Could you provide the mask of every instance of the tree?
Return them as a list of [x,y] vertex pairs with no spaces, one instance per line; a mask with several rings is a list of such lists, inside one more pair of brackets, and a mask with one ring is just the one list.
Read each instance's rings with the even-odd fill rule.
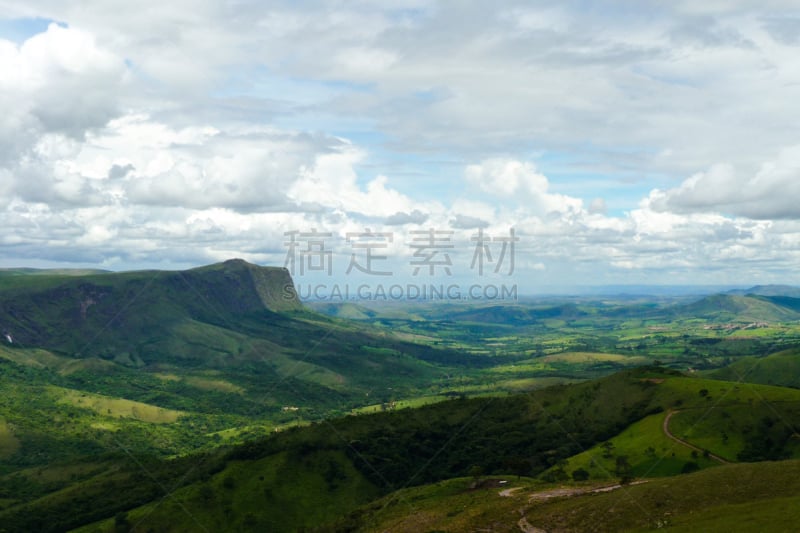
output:
[[483,468],[478,465],[473,465],[468,469],[468,473],[473,479],[473,487],[477,486],[481,476],[483,473]]
[[603,448],[603,458],[609,459],[613,457],[614,444],[610,441],[606,441],[608,442],[603,443],[601,447]]
[[115,515],[114,520],[114,529],[115,533],[126,533],[130,531],[131,525],[128,520],[127,513],[124,511],[120,511]]
[[584,481],[588,480],[590,475],[588,471],[582,468],[578,468],[572,472],[572,477],[574,481]]
[[631,475],[631,466],[628,460],[627,456],[621,455],[617,457],[615,463],[615,474],[620,477],[621,483],[626,483],[630,481]]
[[699,470],[699,466],[697,462],[693,461],[687,461],[683,466],[681,472],[682,473],[690,473]]

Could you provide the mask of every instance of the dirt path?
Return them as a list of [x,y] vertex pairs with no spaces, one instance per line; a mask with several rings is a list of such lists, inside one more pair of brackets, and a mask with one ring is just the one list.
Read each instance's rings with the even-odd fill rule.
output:
[[[587,487],[564,487],[535,492],[529,496],[528,502],[541,502],[549,499],[561,497],[572,497],[586,494],[601,493],[608,492],[622,488],[621,484],[593,488]],[[524,515],[525,509],[518,510],[523,516],[517,523],[520,530],[524,533],[547,533],[545,529],[538,528],[530,524]],[[514,487],[502,491],[498,494],[503,497],[511,497],[515,491],[522,487]],[[649,482],[647,480],[638,480],[627,485],[636,485]]]
[[534,526],[529,523],[525,517],[522,517],[518,522],[518,526],[523,533],[547,533],[546,530],[541,529]]
[[[530,495],[529,502],[544,501],[554,498],[561,497],[571,497],[586,494],[609,492],[622,488],[622,484],[615,484],[613,485],[593,488],[585,487],[567,487],[551,489],[534,493]],[[630,483],[625,486],[629,486],[647,483],[647,480],[639,480]]]
[[[705,453],[704,450],[672,434],[669,429],[669,422],[672,416],[681,411],[675,410],[669,411],[664,420],[662,426],[662,430],[667,437],[684,446],[701,453]],[[723,458],[709,452],[707,456],[723,464],[730,464],[731,462]]]

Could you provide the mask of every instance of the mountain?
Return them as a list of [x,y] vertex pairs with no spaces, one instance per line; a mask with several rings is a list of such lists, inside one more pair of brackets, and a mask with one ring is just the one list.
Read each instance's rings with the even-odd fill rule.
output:
[[793,307],[793,303],[759,296],[744,296],[732,294],[715,294],[703,298],[695,302],[676,306],[671,309],[673,317],[701,318],[712,321],[719,322],[778,322],[791,321],[800,319],[800,312]]
[[727,294],[739,295],[778,296],[786,296],[794,298],[800,298],[800,287],[785,285],[758,285],[745,289],[736,289],[725,292]]
[[375,318],[378,314],[373,310],[365,306],[350,302],[340,303],[318,302],[310,302],[305,304],[316,311],[326,315],[349,320],[369,320]]
[[288,271],[234,260],[185,271],[145,271],[116,273],[15,275],[13,283],[0,284],[0,391],[0,472],[66,462],[116,450],[121,439],[145,452],[166,457],[244,440],[284,426],[344,413],[366,405],[387,405],[396,399],[421,396],[454,372],[452,365],[468,369],[475,359],[467,354],[407,342],[387,332],[306,311],[297,298]]
[[285,269],[253,266],[241,260],[231,260],[224,263],[180,272],[148,271],[115,274],[24,276],[13,286],[0,291],[0,329],[20,345],[42,348],[76,357],[98,356],[111,357],[124,353],[133,361],[149,363],[157,361],[159,356],[158,343],[165,333],[191,321],[227,326],[248,315],[297,311],[302,307],[294,292],[291,278]]
[[717,379],[782,386],[787,387],[800,388],[800,349],[795,348],[760,357],[742,357],[725,367],[707,373],[708,376]]
[[83,275],[18,276],[12,285],[0,287],[0,332],[10,338],[9,347],[42,349],[73,359],[99,358],[134,367],[172,364],[222,368],[260,361],[277,364],[287,357],[342,370],[351,362],[356,370],[365,364],[354,359],[369,345],[371,359],[384,359],[409,353],[422,359],[448,358],[446,352],[399,341],[379,332],[322,316],[304,309],[295,292],[291,277],[286,269],[253,265],[241,260],[231,261],[183,271],[145,271]]

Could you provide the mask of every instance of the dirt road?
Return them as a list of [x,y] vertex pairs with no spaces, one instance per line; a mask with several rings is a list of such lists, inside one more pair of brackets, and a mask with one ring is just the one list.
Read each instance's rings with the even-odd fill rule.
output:
[[[669,429],[669,422],[672,416],[680,411],[676,410],[669,411],[664,420],[662,426],[662,430],[667,437],[680,444],[701,453],[705,453],[705,451],[697,446],[693,445],[671,433]],[[708,453],[708,457],[709,457],[723,464],[729,464],[731,462],[714,454]]]

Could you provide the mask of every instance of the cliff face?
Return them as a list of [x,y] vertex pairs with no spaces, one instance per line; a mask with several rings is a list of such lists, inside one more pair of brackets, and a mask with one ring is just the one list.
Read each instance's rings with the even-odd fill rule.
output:
[[266,326],[279,315],[301,309],[289,272],[283,268],[257,266],[238,259],[184,271],[147,271],[76,275],[53,274],[21,277],[19,282],[0,288],[0,335],[11,334],[19,346],[44,348],[75,356],[94,356],[109,357],[116,353],[149,353],[143,347],[156,344],[171,336],[173,327],[190,322],[234,329],[242,319],[262,321]]
[[219,305],[232,312],[252,312],[264,309],[275,312],[291,311],[300,309],[302,305],[297,297],[291,276],[286,268],[258,266],[239,259],[233,259],[224,262],[179,273],[176,276],[187,281],[191,286],[207,295],[209,303]]

